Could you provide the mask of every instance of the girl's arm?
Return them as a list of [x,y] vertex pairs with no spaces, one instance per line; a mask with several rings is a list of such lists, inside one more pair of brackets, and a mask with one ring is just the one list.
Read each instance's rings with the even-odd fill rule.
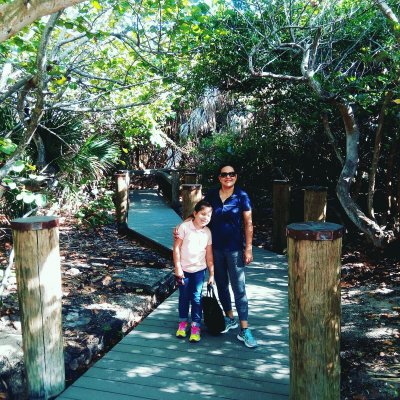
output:
[[174,272],[175,276],[180,277],[184,277],[184,273],[182,269],[181,262],[181,247],[183,240],[179,238],[178,238],[174,241],[173,250],[174,270]]
[[206,263],[208,268],[209,274],[208,284],[213,284],[214,282],[214,265],[212,249],[212,245],[207,245],[206,250]]

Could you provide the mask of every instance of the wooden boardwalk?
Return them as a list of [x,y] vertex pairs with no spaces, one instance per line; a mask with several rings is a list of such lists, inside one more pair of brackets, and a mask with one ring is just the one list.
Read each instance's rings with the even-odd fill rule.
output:
[[[248,267],[246,278],[250,312],[249,321],[260,346],[254,349],[249,349],[236,339],[236,330],[217,336],[211,336],[203,329],[201,342],[195,344],[175,337],[178,297],[176,291],[118,344],[72,385],[60,395],[57,399],[96,400],[128,400],[133,399],[172,400],[189,399],[282,400],[288,398],[289,369],[288,352],[287,262],[285,257],[254,247],[254,262]],[[130,228],[170,249],[172,248],[172,228],[181,220],[154,191],[140,191],[132,193],[129,220]]]

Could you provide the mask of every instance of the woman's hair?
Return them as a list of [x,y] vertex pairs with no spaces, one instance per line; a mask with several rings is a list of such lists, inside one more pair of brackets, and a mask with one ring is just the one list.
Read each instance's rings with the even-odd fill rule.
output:
[[199,212],[200,211],[204,208],[212,208],[211,204],[208,202],[204,200],[201,200],[195,205],[194,210],[195,212]]
[[222,169],[226,167],[228,167],[228,166],[233,168],[236,173],[237,171],[236,166],[231,163],[222,163],[221,165],[220,163],[217,173],[218,176],[220,174]]

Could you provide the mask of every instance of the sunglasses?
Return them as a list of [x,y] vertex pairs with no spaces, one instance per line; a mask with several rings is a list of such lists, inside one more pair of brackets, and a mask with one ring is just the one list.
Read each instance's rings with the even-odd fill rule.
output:
[[229,177],[227,176],[234,178],[232,177],[236,177],[236,172],[223,172],[218,175],[223,178]]

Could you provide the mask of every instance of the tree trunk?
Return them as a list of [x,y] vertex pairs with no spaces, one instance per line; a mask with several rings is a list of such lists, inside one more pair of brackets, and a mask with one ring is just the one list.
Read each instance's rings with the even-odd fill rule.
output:
[[378,125],[376,133],[372,159],[369,175],[368,187],[367,204],[367,213],[370,217],[375,219],[374,211],[373,206],[373,200],[375,191],[376,175],[378,166],[378,162],[380,157],[380,152],[383,134],[383,129],[385,117],[385,113],[388,106],[393,96],[393,92],[388,91],[385,96],[379,116]]
[[[24,102],[28,94],[29,88],[26,86],[23,94],[18,101],[19,105],[21,122],[25,126],[23,137],[16,150],[13,154],[0,169],[0,179],[4,178],[11,170],[15,162],[21,158],[29,145],[36,132],[39,123],[44,113],[46,84],[46,73],[47,63],[46,50],[49,39],[58,19],[61,13],[56,13],[51,16],[47,23],[42,35],[39,46],[36,59],[37,73],[34,79],[36,86],[35,95],[36,101],[28,122],[26,122],[25,114],[21,111],[24,109]],[[4,189],[0,185],[0,199],[4,193]],[[4,17],[0,17],[0,26],[2,21]],[[0,5],[0,16],[3,10]],[[0,38],[1,36],[1,27],[0,29]],[[14,3],[9,4],[14,6]]]
[[289,182],[284,180],[275,180],[273,183],[273,215],[272,238],[272,243],[273,251],[282,254],[287,247],[286,232],[286,228],[289,222],[290,212],[290,199],[291,187]]
[[395,166],[395,160],[400,143],[400,135],[391,143],[388,155],[386,165],[386,183],[385,192],[387,200],[387,216],[391,223],[394,223],[393,216],[397,215],[396,199],[396,195],[394,190],[396,182],[394,174]]
[[396,221],[395,222],[399,223],[400,221],[400,171],[398,171],[397,178],[397,209],[396,218],[395,216]]
[[337,141],[330,128],[328,116],[326,112],[323,112],[322,116],[322,120],[324,128],[324,130],[329,140],[329,142],[332,146],[337,158],[342,166],[343,166],[344,161],[339,147],[337,143]]
[[359,128],[355,119],[352,107],[344,103],[336,103],[342,116],[344,122],[346,133],[346,159],[337,184],[336,190],[338,198],[347,215],[351,220],[366,236],[376,247],[383,248],[387,243],[387,239],[384,232],[377,223],[366,216],[360,209],[351,197],[350,192],[351,185],[356,174],[358,163],[358,149],[360,133]]
[[327,198],[327,187],[319,186],[309,186],[304,188],[304,221],[316,221],[325,222],[326,218]]
[[36,135],[34,136],[34,140],[36,147],[37,151],[37,155],[36,166],[40,172],[45,166],[46,164],[46,157],[45,159],[46,152],[43,140],[40,136],[41,135]]

